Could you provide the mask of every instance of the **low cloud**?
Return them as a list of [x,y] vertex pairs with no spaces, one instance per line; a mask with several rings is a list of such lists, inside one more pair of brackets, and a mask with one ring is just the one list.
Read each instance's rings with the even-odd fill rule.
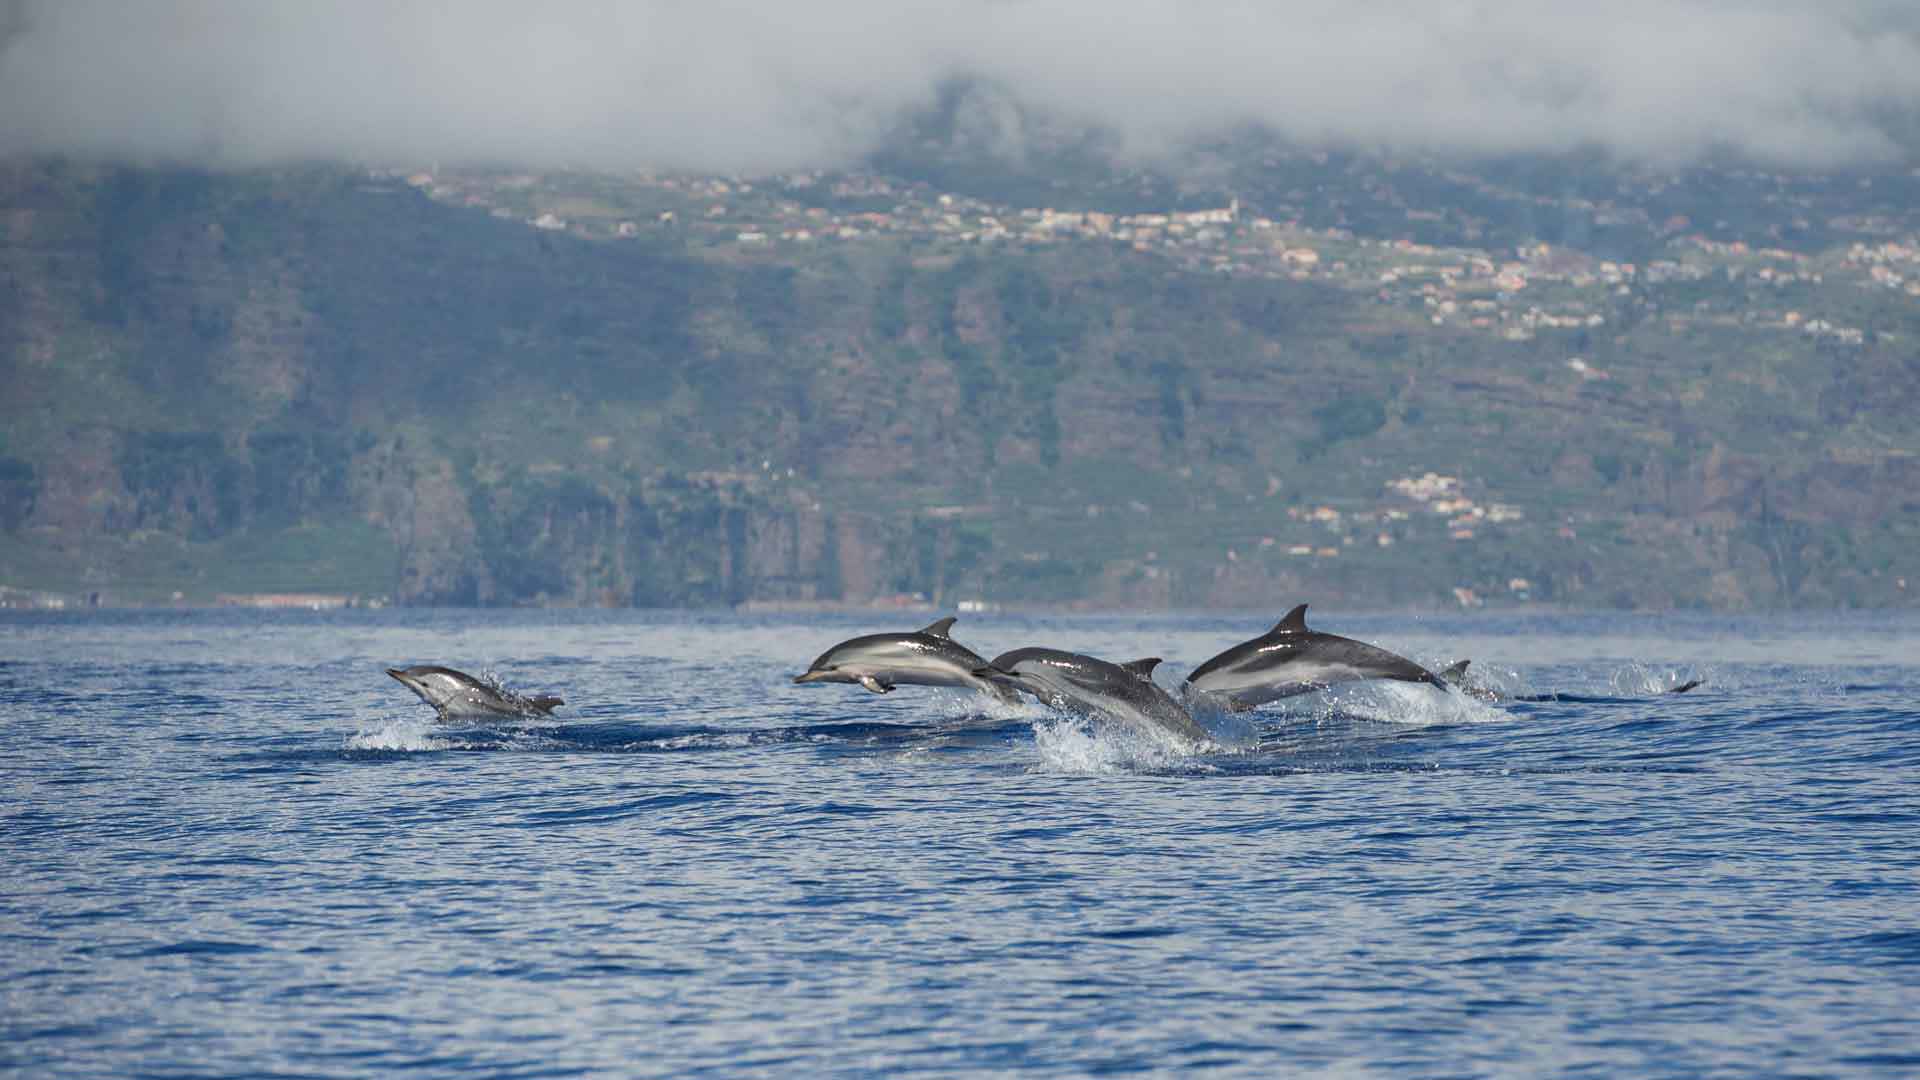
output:
[[233,165],[306,159],[469,162],[755,171],[832,166],[854,161],[957,80],[973,79],[1001,94],[971,114],[1002,140],[1021,137],[1019,116],[1005,102],[1111,131],[1120,146],[1147,155],[1248,123],[1305,143],[1475,154],[1597,148],[1622,159],[1677,163],[1728,151],[1786,167],[1823,168],[1907,160],[1920,100],[1920,6],[1883,0],[1636,0],[1604,5],[1562,0],[1472,0],[1395,4],[1284,0],[1263,4],[1167,0],[981,0],[961,4],[900,0],[836,0],[807,4],[586,0],[360,0],[313,4],[259,0],[0,0],[0,154],[49,153]]

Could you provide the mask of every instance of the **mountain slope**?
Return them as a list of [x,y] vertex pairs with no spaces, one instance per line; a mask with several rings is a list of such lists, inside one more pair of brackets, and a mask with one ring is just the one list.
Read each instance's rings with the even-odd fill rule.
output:
[[[892,596],[1114,606],[1274,606],[1296,597],[1377,607],[1515,600],[1652,607],[1911,603],[1920,478],[1913,306],[1838,283],[1796,283],[1807,309],[1851,316],[1867,335],[1847,345],[1743,316],[1750,279],[1701,277],[1591,294],[1583,320],[1504,336],[1405,302],[1361,263],[1381,256],[1348,237],[1339,274],[1243,274],[1244,252],[1199,270],[1111,239],[984,247],[906,231],[779,245],[654,225],[620,234],[532,225],[498,201],[444,199],[380,173],[316,168],[229,176],[35,163],[1,168],[0,373],[7,387],[0,472],[0,585],[133,601],[263,592],[344,593],[414,603],[865,603]],[[607,200],[642,198],[605,179],[557,177],[499,186],[533,202],[590,180]]]

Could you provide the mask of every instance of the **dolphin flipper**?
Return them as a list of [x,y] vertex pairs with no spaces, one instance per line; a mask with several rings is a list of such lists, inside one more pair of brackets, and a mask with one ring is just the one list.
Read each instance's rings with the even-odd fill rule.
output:
[[871,675],[862,675],[859,680],[860,684],[874,694],[885,694],[895,689],[892,685],[882,682]]

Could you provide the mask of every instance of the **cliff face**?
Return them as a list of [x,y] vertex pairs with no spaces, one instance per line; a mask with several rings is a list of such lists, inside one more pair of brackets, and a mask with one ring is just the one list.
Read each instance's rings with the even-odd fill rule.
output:
[[[687,253],[661,243],[601,241],[535,230],[354,173],[307,171],[233,177],[19,165],[0,169],[0,372],[7,388],[0,458],[0,584],[142,600],[241,591],[334,591],[411,603],[681,605],[985,600],[1115,607],[1268,607],[1297,598],[1381,607],[1515,600],[1628,606],[1912,603],[1920,525],[1920,367],[1898,344],[1833,352],[1741,327],[1680,338],[1656,313],[1615,312],[1619,333],[1581,345],[1598,378],[1568,374],[1566,341],[1504,341],[1426,325],[1331,284],[1182,273],[1113,245],[986,253],[927,252],[910,244],[775,255]],[[1431,471],[1457,483],[1443,499],[1402,496],[1394,485]]]

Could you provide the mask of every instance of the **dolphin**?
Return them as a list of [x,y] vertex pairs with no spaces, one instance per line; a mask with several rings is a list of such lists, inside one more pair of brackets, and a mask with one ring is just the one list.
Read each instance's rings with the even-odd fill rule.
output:
[[858,684],[875,694],[885,694],[902,684],[962,687],[977,690],[1010,704],[1018,702],[1018,695],[1007,687],[976,674],[987,663],[982,657],[956,642],[949,633],[957,618],[943,617],[917,632],[872,634],[837,643],[818,657],[803,674],[793,677],[794,684],[829,682]]
[[1446,686],[1442,679],[1418,664],[1383,649],[1345,637],[1309,630],[1305,623],[1306,603],[1295,607],[1266,634],[1235,646],[1206,661],[1188,675],[1187,684],[1196,691],[1225,698],[1231,711],[1243,711],[1273,700],[1328,688],[1337,683],[1369,679],[1386,679]]
[[475,717],[519,716],[524,717],[549,716],[555,707],[565,703],[560,697],[547,695],[524,697],[495,687],[460,671],[440,666],[421,665],[401,669],[387,668],[386,673],[413,691],[426,703],[434,707],[440,720]]
[[1439,672],[1438,678],[1452,689],[1466,696],[1483,702],[1494,703],[1514,699],[1511,695],[1493,686],[1473,680],[1468,671],[1471,659],[1463,659]]
[[1155,656],[1120,665],[1085,655],[1045,648],[1027,647],[1001,654],[979,672],[982,676],[1019,688],[1054,706],[1114,718],[1142,730],[1169,733],[1196,745],[1211,745],[1214,740],[1182,706],[1152,680],[1152,671],[1161,661]]
[[[1527,702],[1546,702],[1562,700],[1564,696],[1556,693],[1526,694],[1510,694],[1496,687],[1472,680],[1467,671],[1471,661],[1463,659],[1440,672],[1439,678],[1453,689],[1470,697],[1489,703],[1496,703],[1504,701]],[[1661,694],[1684,694],[1704,684],[1704,679],[1691,679],[1657,692]]]

